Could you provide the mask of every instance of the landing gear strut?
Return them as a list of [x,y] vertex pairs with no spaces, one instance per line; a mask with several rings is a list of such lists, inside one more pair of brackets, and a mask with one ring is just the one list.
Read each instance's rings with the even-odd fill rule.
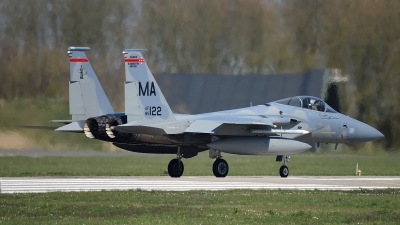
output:
[[214,175],[217,177],[226,177],[228,173],[229,169],[228,163],[223,159],[222,158],[220,151],[219,151],[212,149],[211,148],[209,154],[210,158],[216,158],[215,162],[213,163],[213,167],[212,167]]
[[290,155],[285,155],[283,158],[284,161],[283,164],[280,168],[280,176],[283,177],[287,177],[289,174],[289,170],[287,166],[286,165],[287,162],[290,162]]
[[180,151],[180,148],[178,148],[177,157],[176,159],[172,159],[168,165],[168,174],[172,177],[179,177],[183,174],[184,170],[184,165],[182,161],[181,162],[182,155]]

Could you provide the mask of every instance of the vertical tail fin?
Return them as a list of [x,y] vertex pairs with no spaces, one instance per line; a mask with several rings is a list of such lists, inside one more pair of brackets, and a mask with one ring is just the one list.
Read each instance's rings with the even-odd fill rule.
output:
[[176,120],[154,77],[148,67],[146,62],[141,53],[144,50],[136,49],[127,49],[123,52],[125,59],[125,71],[126,75],[125,88],[125,114],[127,115],[128,123],[135,122],[139,124],[150,124],[167,122]]
[[69,47],[68,52],[70,59],[70,71],[69,94],[70,112],[73,121],[84,120],[91,117],[114,113],[114,111],[98,79],[84,52],[91,49],[87,47]]

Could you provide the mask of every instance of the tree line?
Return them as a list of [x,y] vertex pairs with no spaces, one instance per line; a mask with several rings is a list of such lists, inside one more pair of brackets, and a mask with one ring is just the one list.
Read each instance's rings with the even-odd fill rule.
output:
[[385,134],[386,138],[379,142],[384,149],[400,148],[400,139],[394,138],[400,134],[400,95],[398,87],[400,83],[400,2],[395,0],[380,1],[376,0],[284,0],[223,0],[217,1],[195,0],[184,1],[166,0],[127,1],[87,0],[83,1],[65,0],[38,0],[34,1],[14,0],[0,1],[0,98],[10,100],[20,98],[51,98],[68,99],[69,68],[67,46],[88,46],[92,48],[88,56],[107,94],[116,107],[122,108],[124,72],[121,52],[125,48],[147,48],[146,56],[153,73],[209,73],[239,75],[254,74],[264,75],[302,72],[317,68],[331,68],[339,72],[338,76],[345,78],[346,82],[337,83],[342,112],[376,127]]

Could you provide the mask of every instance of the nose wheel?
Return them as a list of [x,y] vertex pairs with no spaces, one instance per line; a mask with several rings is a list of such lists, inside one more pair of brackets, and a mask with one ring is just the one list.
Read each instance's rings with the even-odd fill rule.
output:
[[290,155],[286,155],[283,157],[283,161],[284,161],[282,166],[280,168],[279,172],[281,177],[288,177],[289,173],[289,169],[286,165],[286,163],[290,162]]
[[229,169],[228,163],[224,160],[219,158],[217,158],[213,164],[213,172],[216,177],[226,177],[228,173]]
[[283,177],[287,177],[289,174],[289,170],[287,166],[286,165],[282,165],[280,168],[280,176]]

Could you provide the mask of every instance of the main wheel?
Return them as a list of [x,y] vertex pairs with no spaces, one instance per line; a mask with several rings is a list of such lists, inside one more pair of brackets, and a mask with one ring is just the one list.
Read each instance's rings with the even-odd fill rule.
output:
[[214,163],[213,164],[213,172],[216,177],[226,177],[228,173],[229,169],[228,163],[225,160],[221,159],[216,159]]
[[284,165],[280,167],[280,176],[283,177],[287,177],[289,174],[289,170],[287,166]]
[[168,172],[171,177],[179,177],[183,174],[184,170],[184,166],[182,162],[181,161],[177,159],[172,159],[168,165]]

